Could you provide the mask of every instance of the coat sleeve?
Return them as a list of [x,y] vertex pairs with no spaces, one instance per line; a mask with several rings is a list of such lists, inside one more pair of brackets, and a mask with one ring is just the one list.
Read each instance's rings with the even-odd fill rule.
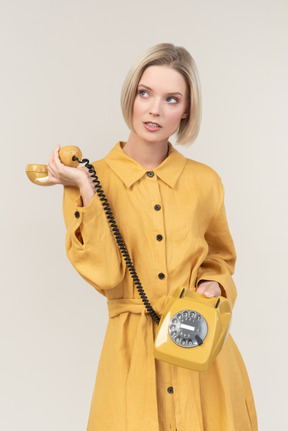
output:
[[124,277],[125,269],[117,244],[109,225],[103,208],[98,196],[96,194],[87,207],[82,207],[82,200],[78,188],[68,186],[64,188],[63,210],[65,223],[67,231],[66,236],[66,251],[69,259],[74,267],[81,276],[101,293],[105,295],[105,290],[113,288],[120,284]]
[[216,281],[220,284],[222,292],[222,296],[227,297],[233,307],[237,296],[236,288],[232,276],[235,267],[236,255],[234,244],[228,226],[224,204],[224,190],[221,182],[220,184],[219,203],[216,211],[205,233],[205,237],[208,247],[208,252],[198,271],[197,284],[202,280],[212,280]]

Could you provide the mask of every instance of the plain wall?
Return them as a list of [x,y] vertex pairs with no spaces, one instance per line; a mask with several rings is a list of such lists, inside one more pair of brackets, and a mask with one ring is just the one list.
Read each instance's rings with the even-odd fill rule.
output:
[[0,428],[4,430],[78,431],[86,429],[92,393],[107,320],[106,301],[75,272],[65,255],[65,231],[62,215],[62,187],[36,187],[25,177],[25,164],[30,163],[47,163],[51,150],[58,145],[80,145],[84,155],[93,160],[103,158],[118,140],[127,139],[128,130],[122,118],[119,101],[121,86],[129,67],[143,50],[159,42],[169,42],[184,46],[191,52],[198,66],[203,90],[203,119],[200,135],[192,146],[178,149],[185,155],[212,166],[221,176],[225,187],[228,219],[238,255],[235,277],[239,295],[233,317],[232,334],[242,353],[251,379],[261,431],[287,430],[287,324],[286,314],[288,293],[285,275],[287,267],[287,149],[288,3],[284,0],[205,1],[187,0],[132,1],[18,0],[0,0],[1,78],[0,82],[1,202],[1,292],[0,309],[1,339]]

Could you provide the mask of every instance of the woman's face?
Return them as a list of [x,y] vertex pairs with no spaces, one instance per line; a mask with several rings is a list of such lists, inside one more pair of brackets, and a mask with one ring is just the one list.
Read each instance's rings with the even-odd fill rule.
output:
[[189,114],[187,111],[188,89],[184,78],[178,71],[166,66],[150,66],[144,72],[139,83],[133,107],[132,120],[132,133],[137,136],[133,137],[148,143],[166,143],[171,135],[177,130],[182,118],[187,118]]

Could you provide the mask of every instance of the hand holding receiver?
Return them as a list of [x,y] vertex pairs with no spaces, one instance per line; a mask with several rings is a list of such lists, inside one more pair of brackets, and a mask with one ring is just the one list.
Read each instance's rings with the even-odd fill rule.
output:
[[[94,183],[95,175],[91,169],[93,166],[89,164],[88,159],[82,159],[82,154],[80,149],[75,146],[66,146],[62,148],[58,145],[56,149],[51,154],[48,165],[30,164],[26,166],[26,173],[29,179],[35,184],[45,186],[57,184],[61,184],[65,186],[75,186],[79,188],[82,199],[83,206],[88,206],[96,191]],[[79,163],[85,163],[86,169],[76,169]]]
[[26,173],[29,179],[35,184],[45,186],[57,184],[72,185],[76,185],[77,181],[72,181],[73,174],[67,174],[68,171],[66,169],[66,175],[63,175],[64,169],[62,173],[60,168],[61,162],[66,166],[76,168],[79,163],[77,160],[73,160],[73,157],[77,157],[80,161],[82,158],[82,154],[80,149],[76,146],[68,146],[62,147],[59,151],[59,145],[51,154],[49,162],[49,166],[42,164],[28,164],[26,167]]

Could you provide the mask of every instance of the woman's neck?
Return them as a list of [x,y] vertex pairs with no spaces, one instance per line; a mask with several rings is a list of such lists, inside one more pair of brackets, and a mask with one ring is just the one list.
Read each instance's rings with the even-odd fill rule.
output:
[[139,163],[139,164],[148,169],[154,169],[158,166],[164,161],[168,154],[168,142],[150,142],[144,141],[140,139],[131,132],[127,142],[123,148],[123,151],[130,157]]

